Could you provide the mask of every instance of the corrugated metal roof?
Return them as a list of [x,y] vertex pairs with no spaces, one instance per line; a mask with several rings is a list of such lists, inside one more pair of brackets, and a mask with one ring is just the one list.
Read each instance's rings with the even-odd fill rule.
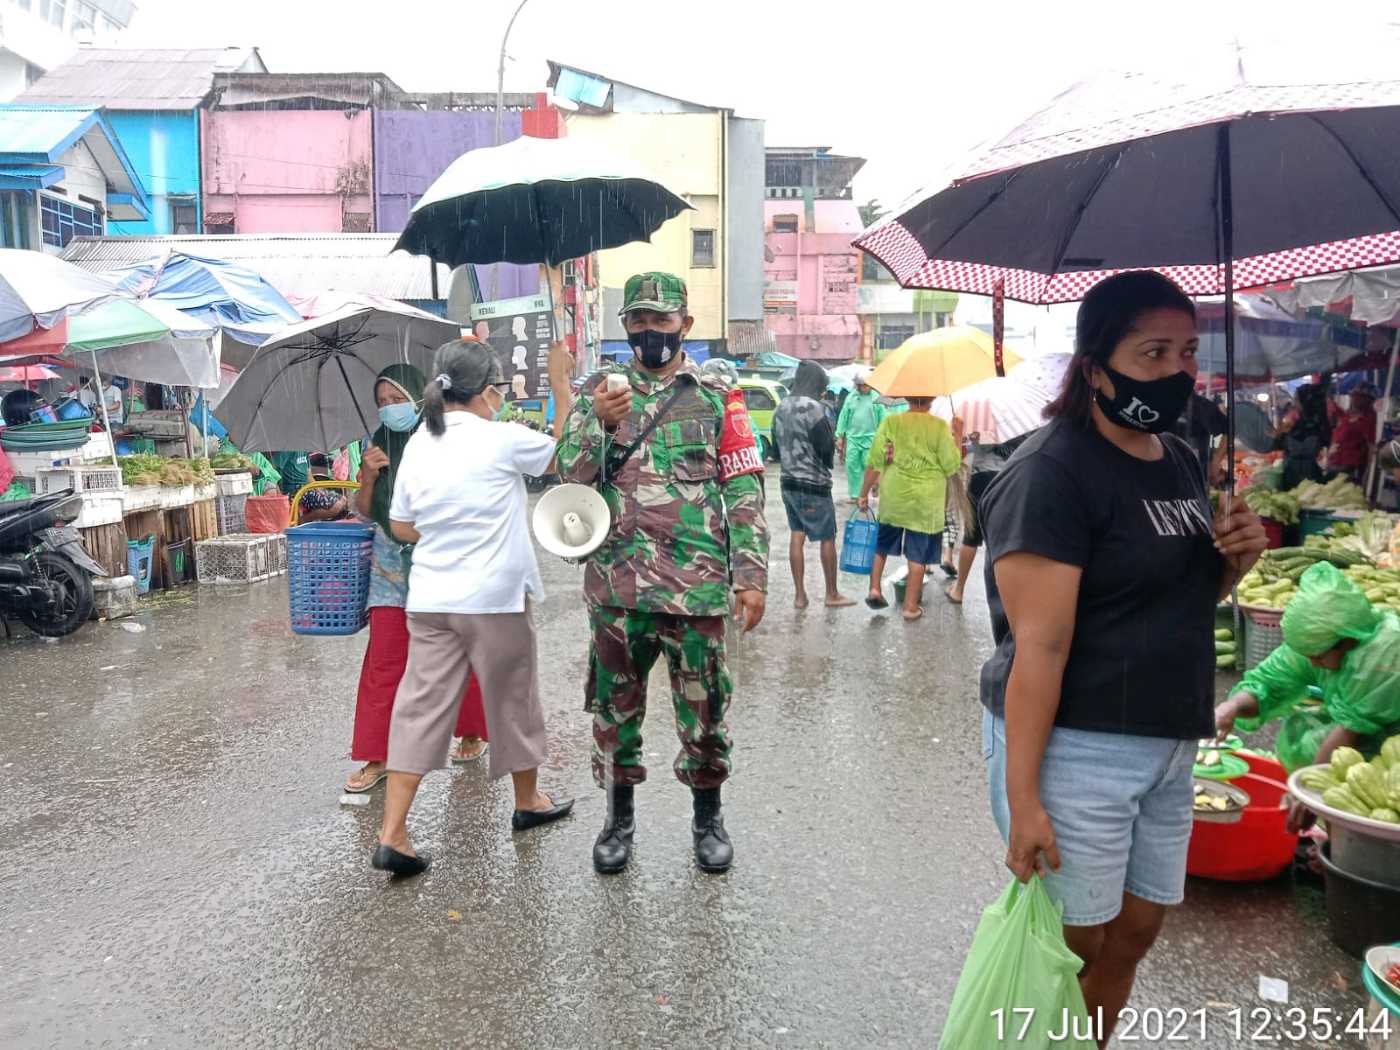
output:
[[90,107],[80,108],[76,107],[0,106],[0,154],[22,155],[37,160],[54,161],[71,147],[94,122],[94,110]]
[[[330,290],[369,293],[390,299],[411,300],[433,299],[429,259],[393,249],[397,233],[367,234],[216,235],[74,238],[64,250],[63,258],[85,269],[98,272],[135,264],[170,248],[196,257],[220,259],[255,271],[286,297],[304,297]],[[450,286],[449,268],[438,266],[438,297],[446,299]]]
[[215,73],[236,71],[248,66],[256,71],[265,69],[256,48],[174,49],[83,48],[65,63],[51,70],[18,98],[23,103],[79,103],[102,106],[115,110],[189,110],[198,107],[211,92]]

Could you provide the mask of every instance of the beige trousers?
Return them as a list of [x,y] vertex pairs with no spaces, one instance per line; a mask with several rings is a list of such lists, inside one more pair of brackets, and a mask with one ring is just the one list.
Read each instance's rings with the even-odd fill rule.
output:
[[446,765],[453,729],[470,673],[475,672],[482,691],[489,740],[490,778],[539,767],[547,757],[545,722],[538,691],[536,637],[528,605],[523,613],[489,614],[408,613],[409,649],[406,669],[398,689],[390,725],[387,768],[392,771],[422,774]]

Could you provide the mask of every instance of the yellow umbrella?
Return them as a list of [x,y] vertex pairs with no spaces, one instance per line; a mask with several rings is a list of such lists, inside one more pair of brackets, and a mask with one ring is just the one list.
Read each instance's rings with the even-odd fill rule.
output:
[[[967,326],[951,326],[937,329],[911,337],[876,367],[867,381],[870,386],[887,397],[929,397],[948,396],[966,387],[996,375],[993,339],[981,330]],[[1004,350],[1004,370],[1008,371],[1022,359],[1008,350]]]

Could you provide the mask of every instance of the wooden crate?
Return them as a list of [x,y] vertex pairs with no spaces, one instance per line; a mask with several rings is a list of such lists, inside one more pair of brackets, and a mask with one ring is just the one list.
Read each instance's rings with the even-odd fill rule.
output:
[[190,509],[191,527],[192,538],[197,542],[202,540],[215,538],[219,536],[219,522],[215,498],[193,504]]
[[113,578],[128,575],[128,556],[127,543],[128,539],[124,523],[120,521],[114,524],[79,529],[85,549],[92,558],[104,567]]

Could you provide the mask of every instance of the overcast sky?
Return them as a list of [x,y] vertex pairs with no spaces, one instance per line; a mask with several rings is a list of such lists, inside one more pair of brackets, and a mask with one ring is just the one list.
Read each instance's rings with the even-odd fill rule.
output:
[[[1067,85],[1099,67],[1178,62],[1188,67],[1199,41],[1266,26],[1317,38],[1319,48],[1341,48],[1369,22],[1400,19],[1395,0],[1337,0],[1324,6],[1292,0],[1181,0],[1152,4],[1126,0],[970,0],[857,0],[851,4],[718,0],[689,3],[624,0],[527,0],[509,41],[506,90],[543,90],[549,57],[649,88],[766,120],[768,145],[826,145],[870,159],[856,186],[857,196],[895,204],[973,146],[1005,132]],[[272,71],[380,71],[410,90],[494,91],[500,37],[518,0],[238,0],[236,4],[171,0],[138,0],[138,14],[122,43],[177,47],[255,44]]]

